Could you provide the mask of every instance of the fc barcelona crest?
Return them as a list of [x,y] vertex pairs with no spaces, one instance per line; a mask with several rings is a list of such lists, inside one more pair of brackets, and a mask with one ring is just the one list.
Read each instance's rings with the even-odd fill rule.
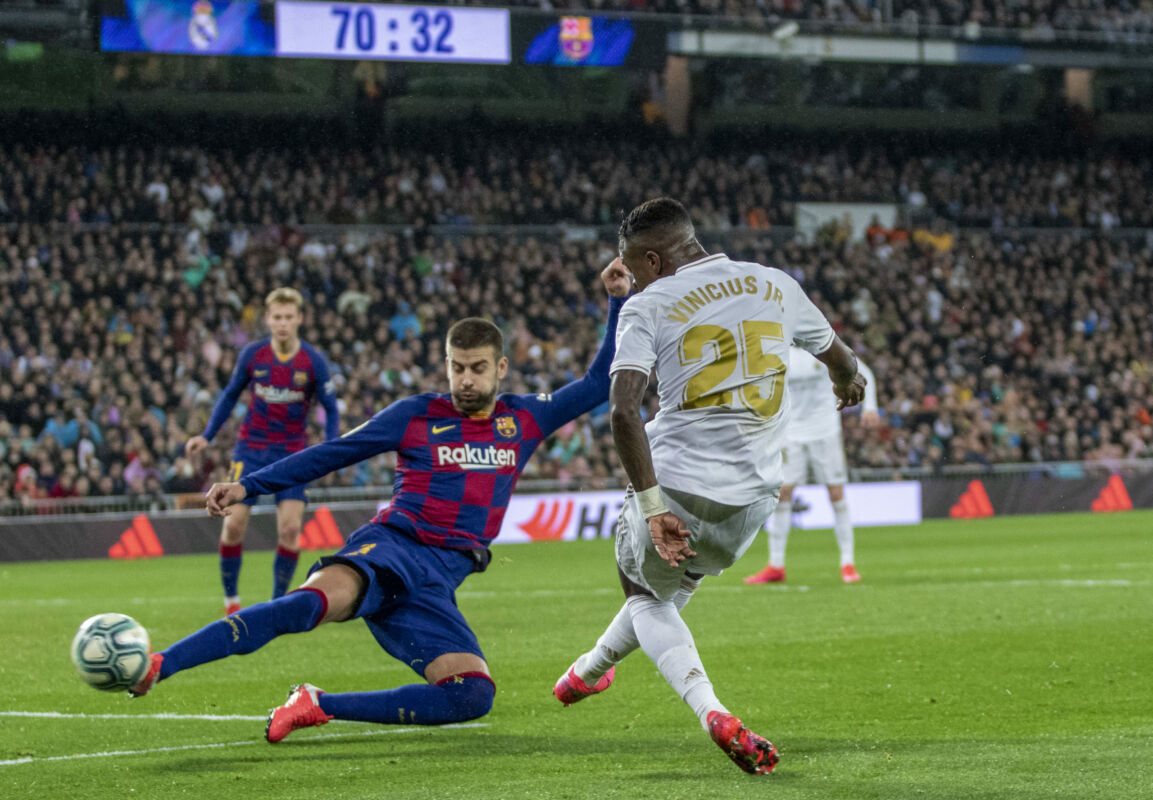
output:
[[592,52],[594,43],[594,34],[592,28],[592,19],[584,16],[564,16],[560,20],[559,40],[563,54],[574,61],[582,61]]
[[293,384],[298,387],[302,387],[306,385],[308,381],[308,375],[306,371],[294,371],[293,378]]
[[518,431],[517,425],[514,417],[510,416],[501,416],[496,418],[496,429],[498,434],[503,437],[509,439],[513,438],[517,435]]

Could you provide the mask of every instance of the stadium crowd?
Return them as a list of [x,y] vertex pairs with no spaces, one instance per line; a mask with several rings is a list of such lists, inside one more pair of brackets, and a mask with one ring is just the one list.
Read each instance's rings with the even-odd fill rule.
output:
[[430,134],[393,147],[361,151],[318,147],[253,149],[245,153],[194,146],[84,150],[0,145],[0,222],[65,223],[159,222],[189,224],[205,233],[239,225],[248,231],[278,224],[613,224],[617,214],[658,193],[684,198],[700,228],[723,231],[738,227],[792,224],[795,201],[894,202],[963,227],[1017,228],[1022,227],[1153,227],[1153,162],[1148,153],[1106,149],[1094,158],[1050,156],[1023,145],[989,147],[983,144],[924,150],[891,142],[830,145],[801,139],[716,147],[669,141],[606,140],[583,131],[517,135],[479,130],[467,137]]
[[[1001,155],[892,158],[881,148],[736,153],[697,160],[690,146],[672,145],[666,159],[622,142],[583,145],[476,148],[484,157],[418,155],[417,151],[338,155],[266,150],[240,156],[196,147],[88,152],[10,146],[0,156],[0,277],[0,499],[196,492],[224,473],[237,423],[228,425],[203,458],[183,457],[185,439],[201,430],[242,346],[261,335],[263,295],[278,284],[298,287],[310,302],[302,335],[327,355],[340,392],[343,428],[355,426],[389,401],[416,391],[444,391],[442,342],[447,324],[465,315],[491,315],[507,333],[511,391],[549,391],[582,372],[595,349],[605,304],[596,274],[616,251],[612,235],[587,236],[548,232],[433,234],[423,222],[606,222],[644,196],[667,193],[688,198],[710,249],[783,267],[798,277],[876,374],[885,423],[873,430],[846,420],[848,460],[855,466],[890,467],[1153,456],[1153,322],[1142,299],[1153,296],[1153,258],[1148,245],[1084,233],[1021,238],[1010,229],[1029,224],[1153,227],[1148,161],[1109,155],[1087,162]],[[622,478],[603,412],[565,427],[532,462],[525,476],[616,487]],[[863,242],[837,223],[821,230],[811,243],[780,243],[765,228],[787,221],[798,199],[897,201],[914,212],[909,227],[871,225]],[[328,478],[329,485],[389,484],[394,464],[386,456]],[[304,222],[408,222],[408,228],[306,232]],[[954,223],[988,225],[985,231],[959,230]]]

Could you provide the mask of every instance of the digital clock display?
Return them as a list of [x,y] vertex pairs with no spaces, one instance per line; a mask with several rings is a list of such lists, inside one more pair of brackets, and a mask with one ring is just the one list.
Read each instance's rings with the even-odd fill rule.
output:
[[439,62],[506,64],[510,62],[509,11],[504,9],[310,2],[283,0],[276,3],[276,55],[283,57],[372,59]]

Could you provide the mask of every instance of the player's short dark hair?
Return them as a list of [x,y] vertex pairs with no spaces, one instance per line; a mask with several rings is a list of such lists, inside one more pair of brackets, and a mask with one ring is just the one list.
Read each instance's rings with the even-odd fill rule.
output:
[[486,346],[492,347],[494,351],[494,357],[498,360],[503,354],[503,336],[499,328],[491,322],[482,318],[470,317],[458,321],[449,328],[446,338],[448,348],[457,349],[473,349]]
[[692,220],[686,208],[677,200],[667,197],[661,197],[648,200],[634,208],[623,220],[618,232],[619,236],[626,241],[648,232],[659,232],[685,226],[692,228]]

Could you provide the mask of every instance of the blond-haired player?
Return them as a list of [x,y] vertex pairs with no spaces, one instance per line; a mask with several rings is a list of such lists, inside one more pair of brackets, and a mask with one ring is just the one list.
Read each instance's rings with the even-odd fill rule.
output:
[[[319,401],[325,412],[324,420],[326,440],[339,436],[339,411],[328,365],[319,351],[300,339],[298,332],[303,320],[304,299],[298,290],[284,286],[269,293],[265,301],[265,322],[271,335],[246,346],[241,352],[229,382],[218,399],[205,431],[187,441],[184,452],[190,455],[205,449],[228,419],[246,386],[250,391],[248,406],[233,453],[228,480],[237,481],[247,474],[307,447],[307,414],[313,403]],[[293,577],[299,556],[299,540],[306,501],[304,485],[276,492],[278,545],[274,561],[273,599],[284,594]],[[239,584],[243,544],[251,509],[258,496],[246,498],[243,506],[224,519],[219,549],[221,578],[225,596],[225,614],[232,614],[240,609]]]

